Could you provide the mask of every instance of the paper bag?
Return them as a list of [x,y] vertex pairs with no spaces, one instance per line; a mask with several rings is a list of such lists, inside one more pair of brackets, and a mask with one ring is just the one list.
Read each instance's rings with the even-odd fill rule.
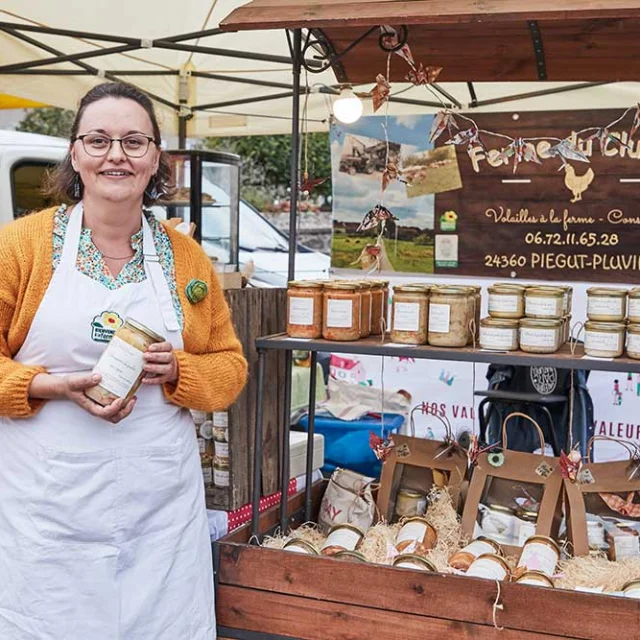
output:
[[[563,480],[559,459],[545,454],[545,443],[541,428],[530,416],[520,413],[512,413],[505,418],[502,428],[502,452],[484,450],[477,455],[462,516],[462,528],[464,533],[471,538],[475,537],[480,506],[490,503],[513,509],[513,522],[507,521],[515,527],[519,524],[514,513],[518,504],[515,499],[526,494],[539,504],[537,519],[535,523],[535,534],[557,539],[562,513],[562,494]],[[535,454],[508,450],[506,425],[512,417],[521,417],[531,422],[539,434],[542,454]],[[508,554],[518,555],[521,550],[512,533],[512,543],[506,543],[496,537]]]
[[[640,492],[640,463],[636,444],[602,436],[595,436],[590,440],[587,449],[588,453],[587,464],[582,464],[571,474],[565,473],[564,486],[566,497],[567,523],[567,533],[573,548],[573,554],[577,556],[589,554],[589,540],[587,524],[587,513],[610,519],[616,518],[620,520],[640,522],[640,500],[636,492]],[[598,463],[591,462],[591,450],[594,440],[611,440],[625,447],[630,452],[630,460]]]
[[383,465],[377,503],[380,516],[390,523],[395,519],[397,493],[399,489],[409,489],[417,491],[426,496],[434,486],[447,487],[452,498],[454,509],[458,506],[460,500],[461,486],[466,477],[468,462],[466,451],[456,442],[449,423],[438,416],[430,415],[445,424],[446,433],[445,440],[415,438],[414,414],[418,411],[426,412],[423,404],[412,408],[410,415],[411,436],[391,435],[392,447]]
[[329,529],[334,525],[347,523],[355,525],[366,531],[372,525],[375,511],[375,505],[372,493],[372,479],[348,470],[338,468],[334,472],[329,482],[321,503],[318,523],[324,533],[328,533]]

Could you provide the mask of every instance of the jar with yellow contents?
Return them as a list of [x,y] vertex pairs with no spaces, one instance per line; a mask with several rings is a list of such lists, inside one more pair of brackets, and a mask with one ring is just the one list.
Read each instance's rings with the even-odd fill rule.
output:
[[469,343],[471,333],[470,329],[475,301],[468,302],[472,294],[466,287],[432,287],[429,305],[428,336],[428,343],[433,346],[452,347],[464,347]]
[[361,296],[359,283],[346,281],[332,281],[324,284],[323,325],[323,338],[332,341],[354,341],[359,339],[360,335],[361,307]]

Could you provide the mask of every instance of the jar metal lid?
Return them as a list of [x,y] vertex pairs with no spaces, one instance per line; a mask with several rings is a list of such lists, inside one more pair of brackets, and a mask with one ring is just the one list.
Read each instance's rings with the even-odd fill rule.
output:
[[399,489],[397,493],[398,496],[403,496],[409,498],[422,498],[427,497],[423,493],[410,489]]
[[622,298],[628,296],[628,290],[624,289],[618,289],[602,287],[592,287],[587,290],[587,295],[597,297],[618,297]]
[[437,572],[437,568],[435,564],[428,559],[416,554],[403,554],[396,556],[393,562],[393,567],[402,562],[410,562],[414,564],[418,564],[423,566],[430,571]]
[[367,290],[371,289],[375,286],[372,281],[364,280],[363,281],[359,281],[358,283],[363,290]]
[[401,524],[401,528],[407,524],[411,522],[420,522],[426,525],[428,529],[429,528],[436,530],[435,529],[429,520],[425,516],[415,515],[417,516],[412,516],[405,518],[403,518]]
[[310,280],[308,281],[290,281],[287,285],[291,288],[316,288],[321,289],[324,287],[324,283],[317,281]]
[[520,508],[516,510],[516,516],[522,519],[530,521],[537,521],[538,517],[538,511],[531,509]]
[[398,285],[394,286],[394,293],[407,293],[428,294],[430,290],[430,287],[425,285],[410,284],[408,285]]
[[640,334],[640,324],[630,324],[628,325],[627,326],[627,331],[630,333],[636,334]]
[[151,338],[155,341],[160,342],[164,342],[165,338],[155,332],[144,325],[128,317],[125,320],[125,324],[127,324],[136,330]]
[[513,295],[518,295],[524,293],[525,288],[517,285],[502,285],[496,284],[488,287],[488,291],[490,294]]
[[481,327],[503,328],[506,329],[517,329],[519,326],[519,320],[515,319],[504,319],[489,317],[481,319],[480,324]]
[[483,554],[478,556],[474,562],[474,563],[478,561],[483,559],[490,560],[496,563],[501,565],[504,569],[507,575],[510,575],[511,571],[508,564],[504,558],[496,554]]
[[586,321],[584,326],[586,331],[590,330],[595,331],[611,333],[620,333],[625,331],[626,327],[625,323],[616,323],[612,322],[610,323],[604,322]]
[[375,280],[371,280],[370,282],[374,283],[378,286],[382,286],[387,287],[389,286],[389,280],[377,279]]
[[544,297],[563,298],[565,294],[564,290],[556,287],[533,287],[526,289],[525,296],[530,297]]
[[480,541],[488,544],[495,550],[496,554],[500,556],[504,556],[504,551],[502,547],[499,543],[492,539],[486,536],[478,536],[474,541]]
[[472,291],[468,288],[464,287],[457,287],[449,286],[447,287],[434,287],[432,290],[432,295],[448,295],[465,297],[469,295]]
[[507,288],[515,290],[524,291],[529,288],[527,285],[523,285],[515,283],[505,282],[498,282],[493,285],[493,287],[498,287],[507,289]]
[[341,560],[356,561],[366,563],[367,559],[361,552],[348,550],[344,550],[337,553],[333,558],[337,560]]
[[629,297],[632,298],[640,298],[640,287],[635,287],[629,290]]
[[544,544],[548,546],[553,548],[556,552],[559,557],[561,554],[560,548],[556,542],[551,538],[546,536],[540,535],[535,535],[530,537],[525,541],[525,545],[532,543],[537,544]]
[[520,327],[534,328],[549,329],[559,329],[562,325],[562,320],[558,319],[546,319],[528,318],[524,318],[519,321],[520,323]]
[[527,579],[532,579],[539,582],[547,584],[550,588],[555,586],[552,579],[544,573],[540,571],[534,570],[528,570],[521,575],[516,579],[516,583],[522,582]]
[[324,285],[325,289],[347,290],[358,291],[360,288],[360,283],[353,281],[332,281],[328,282]]
[[347,529],[352,531],[356,533],[361,537],[365,535],[363,530],[357,526],[349,523],[343,523],[332,526],[329,532],[329,536],[335,531],[342,529]]
[[314,555],[319,555],[319,552],[315,546],[311,543],[303,539],[299,538],[293,538],[283,545],[283,550],[293,546],[297,546],[307,550]]
[[640,589],[640,579],[632,579],[623,585],[621,590],[624,592],[631,589]]

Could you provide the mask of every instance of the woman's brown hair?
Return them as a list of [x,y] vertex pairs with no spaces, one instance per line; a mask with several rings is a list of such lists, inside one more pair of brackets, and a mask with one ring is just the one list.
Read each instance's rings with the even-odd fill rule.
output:
[[[132,85],[120,82],[107,82],[96,86],[89,90],[81,100],[70,133],[70,141],[73,142],[78,134],[79,124],[86,108],[90,105],[104,98],[120,98],[132,100],[138,104],[147,112],[152,125],[154,142],[160,147],[161,141],[161,134],[153,105],[149,97],[139,89]],[[45,188],[46,195],[65,201],[76,202],[82,199],[84,187],[79,176],[72,166],[70,154],[68,152],[64,159],[48,173]],[[165,152],[161,151],[158,169],[155,175],[151,177],[143,196],[143,206],[150,206],[159,200],[170,198],[176,192],[172,180],[171,163],[169,155]]]

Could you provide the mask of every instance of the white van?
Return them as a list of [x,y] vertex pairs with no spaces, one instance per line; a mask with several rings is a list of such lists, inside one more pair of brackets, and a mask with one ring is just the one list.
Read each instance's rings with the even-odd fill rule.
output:
[[[0,226],[29,211],[57,204],[46,199],[40,191],[45,171],[63,158],[68,148],[68,140],[28,133],[0,130]],[[256,286],[268,286],[285,287],[287,282],[289,243],[287,237],[272,225],[250,204],[241,199],[239,209],[239,259],[241,266],[249,262],[253,262],[254,272],[251,283]],[[296,277],[301,279],[324,278],[329,277],[330,257],[298,244],[296,256]],[[228,237],[228,231],[215,229],[220,217],[208,219],[203,212],[203,246],[209,255],[222,258],[229,248],[218,244],[217,238]],[[228,198],[217,185],[205,184],[207,191],[216,193],[218,199]],[[161,207],[154,207],[154,214],[164,218],[167,212]]]

